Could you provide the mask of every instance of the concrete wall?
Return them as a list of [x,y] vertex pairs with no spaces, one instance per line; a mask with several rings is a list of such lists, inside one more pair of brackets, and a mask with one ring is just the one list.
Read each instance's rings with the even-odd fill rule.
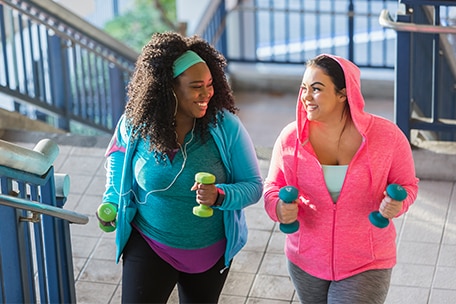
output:
[[29,132],[36,131],[52,133],[57,133],[62,134],[67,132],[51,126],[43,122],[30,119],[18,113],[5,110],[0,108],[0,138],[5,130],[16,130],[31,131]]

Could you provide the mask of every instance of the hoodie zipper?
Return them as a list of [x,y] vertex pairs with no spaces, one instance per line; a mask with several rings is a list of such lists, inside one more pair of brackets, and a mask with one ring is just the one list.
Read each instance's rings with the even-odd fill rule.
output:
[[335,228],[336,216],[337,204],[335,203],[333,203],[333,210],[332,237],[332,263],[331,268],[332,276],[332,280],[335,280]]
[[[332,209],[333,211],[332,227],[331,232],[331,263],[330,268],[331,270],[332,280],[335,280],[335,227],[336,217],[337,205],[337,201],[333,203]],[[324,174],[322,165],[320,164],[316,158],[315,159],[316,160],[320,167],[322,176],[324,182]],[[327,193],[332,201],[332,197],[328,190],[327,189]],[[347,167],[347,171],[348,173],[348,169]]]

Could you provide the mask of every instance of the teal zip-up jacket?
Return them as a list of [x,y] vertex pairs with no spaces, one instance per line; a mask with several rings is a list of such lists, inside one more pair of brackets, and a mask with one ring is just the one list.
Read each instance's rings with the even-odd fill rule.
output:
[[[215,127],[211,125],[210,132],[220,152],[227,175],[227,184],[215,184],[226,193],[222,206],[216,207],[223,211],[226,238],[227,244],[225,254],[225,264],[227,268],[234,256],[243,248],[247,241],[248,231],[243,208],[258,202],[262,195],[263,185],[255,150],[249,134],[237,116],[227,111],[223,111],[224,119]],[[107,185],[102,201],[116,204],[118,210],[116,236],[116,263],[118,263],[123,250],[128,240],[132,230],[131,223],[136,213],[136,206],[134,202],[132,185],[134,180],[132,165],[132,159],[139,140],[130,141],[131,130],[125,125],[125,119],[123,115],[117,125],[116,130],[107,151]],[[113,153],[121,153],[122,157],[113,157]],[[117,140],[120,135],[123,140]]]

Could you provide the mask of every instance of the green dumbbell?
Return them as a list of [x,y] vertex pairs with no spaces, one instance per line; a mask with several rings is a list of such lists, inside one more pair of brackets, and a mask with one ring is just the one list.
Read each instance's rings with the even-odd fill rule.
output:
[[105,232],[112,232],[116,230],[116,224],[117,210],[115,206],[113,204],[109,203],[103,203],[98,207],[97,211],[97,215],[99,219],[106,223],[99,222],[99,228]]
[[[405,189],[401,186],[397,184],[391,184],[387,186],[386,191],[389,197],[390,197],[394,200],[398,201],[402,201],[407,197],[407,193]],[[384,228],[388,226],[390,221],[386,218],[381,215],[379,211],[375,211],[370,213],[369,218],[370,222],[375,226],[379,228]]]
[[[214,184],[216,180],[216,178],[213,174],[205,172],[200,172],[195,175],[195,182],[203,184]],[[210,207],[202,204],[198,204],[200,205],[194,207],[193,210],[193,214],[200,217],[211,217],[213,214],[213,209]]]

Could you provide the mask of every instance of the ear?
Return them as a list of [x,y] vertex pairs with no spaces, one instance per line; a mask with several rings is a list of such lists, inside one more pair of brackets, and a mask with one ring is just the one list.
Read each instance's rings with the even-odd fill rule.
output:
[[347,100],[346,89],[345,87],[344,89],[340,90],[339,94],[339,98],[340,102],[345,102]]

